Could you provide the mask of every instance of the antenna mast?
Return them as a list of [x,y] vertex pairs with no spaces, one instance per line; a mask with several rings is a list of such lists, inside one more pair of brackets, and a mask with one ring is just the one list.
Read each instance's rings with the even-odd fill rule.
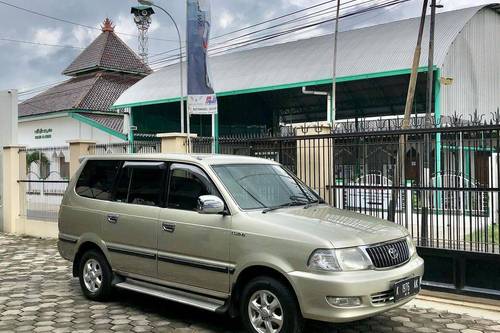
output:
[[153,7],[140,5],[131,8],[131,12],[134,16],[134,22],[138,29],[138,53],[141,58],[146,65],[148,62],[148,46],[149,42],[148,31],[152,21],[151,17],[154,13]]

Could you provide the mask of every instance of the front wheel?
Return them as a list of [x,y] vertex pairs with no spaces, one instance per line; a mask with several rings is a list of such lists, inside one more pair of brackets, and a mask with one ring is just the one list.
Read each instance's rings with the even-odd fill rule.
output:
[[249,332],[256,333],[300,333],[302,330],[302,324],[303,320],[298,306],[292,291],[286,286],[278,280],[268,277],[259,277],[250,281],[243,290],[240,307],[240,313],[243,319],[243,323]]

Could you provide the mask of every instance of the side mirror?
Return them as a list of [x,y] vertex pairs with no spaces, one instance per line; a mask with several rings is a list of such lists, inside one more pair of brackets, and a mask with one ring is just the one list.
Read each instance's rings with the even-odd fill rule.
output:
[[197,211],[201,214],[219,214],[224,212],[224,203],[219,197],[212,195],[203,195],[198,198]]

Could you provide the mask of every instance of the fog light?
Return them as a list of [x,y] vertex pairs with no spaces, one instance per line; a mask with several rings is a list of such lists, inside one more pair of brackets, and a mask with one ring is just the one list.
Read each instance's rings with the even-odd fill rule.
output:
[[339,297],[327,296],[326,298],[328,303],[333,306],[342,307],[352,307],[361,305],[361,298],[359,297]]

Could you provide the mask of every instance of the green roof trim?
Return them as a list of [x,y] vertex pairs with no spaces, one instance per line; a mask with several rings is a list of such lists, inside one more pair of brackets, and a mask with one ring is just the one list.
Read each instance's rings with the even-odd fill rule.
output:
[[[221,92],[215,93],[219,97],[230,96],[232,95],[245,94],[286,89],[326,84],[331,84],[333,81],[332,77],[327,79],[292,83],[279,85],[259,87],[253,88]],[[337,78],[336,82],[345,82],[393,76],[402,75],[406,75],[411,73],[411,68],[406,69],[392,70],[388,71],[371,73],[340,77]],[[110,109],[116,109],[142,106],[178,102],[180,101],[180,96],[171,98],[131,103],[119,105],[113,105]],[[427,72],[427,66],[418,68],[418,72]],[[434,69],[438,68],[434,65]]]
[[76,120],[98,129],[116,137],[122,140],[126,141],[128,140],[127,135],[118,132],[106,127],[99,123],[93,120],[83,116],[75,112],[69,112],[68,115],[72,118]]

